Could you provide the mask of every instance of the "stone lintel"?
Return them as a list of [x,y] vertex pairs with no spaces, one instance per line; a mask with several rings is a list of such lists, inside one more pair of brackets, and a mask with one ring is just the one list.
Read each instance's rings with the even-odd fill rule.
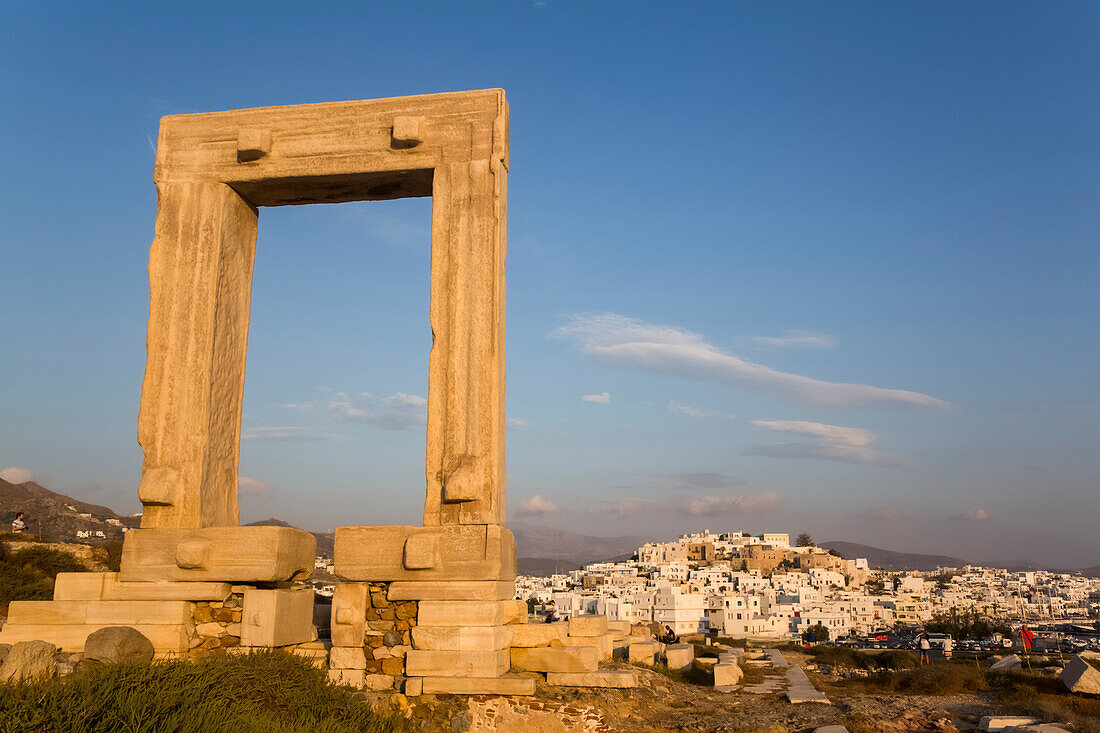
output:
[[357,581],[512,581],[515,577],[515,542],[511,532],[498,525],[468,525],[340,527],[335,532],[334,571],[342,579]]
[[302,530],[283,527],[256,526],[252,527],[214,527],[202,529],[137,529],[126,533],[119,579],[124,583],[161,581],[278,582],[307,578],[313,567],[316,541],[311,534]]

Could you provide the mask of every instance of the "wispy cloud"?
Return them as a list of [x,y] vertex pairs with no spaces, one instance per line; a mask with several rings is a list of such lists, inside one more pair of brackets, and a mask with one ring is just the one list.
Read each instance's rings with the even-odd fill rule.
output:
[[704,418],[715,417],[725,419],[734,419],[734,416],[726,413],[713,413],[690,405],[679,403],[671,400],[668,404],[669,411],[690,417],[699,418]]
[[751,424],[777,431],[808,436],[810,441],[774,443],[746,448],[744,454],[783,458],[811,459],[901,468],[906,467],[906,462],[901,458],[876,450],[871,447],[877,436],[869,430],[804,421],[754,420]]
[[582,401],[593,403],[609,404],[611,400],[611,395],[607,391],[602,393],[596,394],[584,395],[581,397]]
[[245,429],[242,436],[242,440],[257,441],[313,441],[336,440],[339,436],[316,428],[297,426],[260,426]]
[[262,481],[248,477],[240,476],[238,480],[238,485],[239,493],[246,496],[255,497],[270,497],[273,492],[271,486]]
[[907,519],[909,514],[900,506],[896,504],[885,504],[887,505],[876,506],[869,509],[866,514],[870,519],[881,522],[892,522]]
[[727,515],[734,514],[752,515],[776,509],[780,498],[776,492],[768,492],[721,495],[704,495],[661,500],[628,497],[613,501],[596,502],[595,511],[601,514],[612,515],[622,520],[644,513],[667,515],[674,512],[689,516]]
[[840,341],[834,336],[796,329],[786,331],[783,336],[773,337],[758,336],[752,339],[757,348],[764,349],[791,348],[834,348]]
[[537,494],[526,500],[520,503],[519,508],[516,513],[517,516],[533,516],[551,514],[558,511],[558,507],[554,502]]
[[550,335],[577,343],[582,353],[598,363],[629,369],[684,378],[717,382],[752,392],[762,392],[809,405],[844,408],[944,408],[949,404],[928,395],[904,390],[881,388],[862,384],[830,382],[783,372],[739,358],[706,342],[702,336],[674,326],[653,325],[623,315],[605,313],[572,316],[569,321]]
[[525,419],[512,417],[514,418],[505,418],[505,424],[507,430],[516,430],[528,428],[529,424]]
[[372,425],[387,430],[406,430],[426,424],[426,411],[427,401],[424,397],[399,392],[387,397],[377,397],[368,392],[364,392],[353,398],[341,392],[336,394],[327,406],[340,420]]
[[0,470],[0,478],[12,484],[19,484],[33,480],[33,474],[29,469],[11,466]]
[[958,521],[981,523],[991,520],[990,514],[984,508],[974,508],[972,509],[955,515],[951,518]]
[[678,503],[678,508],[681,513],[691,516],[705,516],[725,514],[754,514],[774,509],[779,499],[777,492],[765,492],[763,493],[720,496],[706,496],[683,500]]

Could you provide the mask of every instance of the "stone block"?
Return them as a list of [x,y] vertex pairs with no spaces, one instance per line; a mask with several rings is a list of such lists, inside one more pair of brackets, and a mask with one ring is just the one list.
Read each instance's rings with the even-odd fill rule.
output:
[[[0,631],[0,644],[32,640],[46,640],[66,652],[82,652],[88,635],[108,625],[71,624],[61,625],[12,623],[8,621]],[[189,648],[187,630],[184,624],[152,625],[140,625],[126,624],[134,627],[152,642],[158,655],[185,651]]]
[[577,646],[589,646],[597,649],[600,661],[609,661],[613,658],[614,646],[614,640],[610,634],[595,636],[577,636],[569,635],[564,645]]
[[224,601],[230,594],[230,584],[223,582],[184,581],[176,582],[169,581],[149,582],[124,582],[119,580],[119,573],[105,573],[102,600],[161,600],[194,601]]
[[338,527],[335,534],[334,564],[336,575],[348,580],[381,582],[386,581],[510,581],[515,579],[515,542],[511,532],[498,525],[477,525]]
[[572,616],[568,619],[569,631],[569,636],[582,636],[586,637],[597,636],[607,633],[608,627],[607,619],[606,615],[580,615],[576,616]]
[[740,684],[743,677],[743,673],[739,665],[735,663],[720,663],[713,666],[714,680],[714,684],[717,689],[730,689]]
[[366,628],[366,611],[370,605],[368,585],[361,583],[338,583],[335,588],[331,607],[330,626],[330,635],[334,645],[349,647],[362,645]]
[[598,688],[632,688],[637,686],[637,676],[633,671],[619,670],[603,670],[594,672],[570,673],[559,673],[551,672],[547,673],[547,684],[558,686],[593,687]]
[[1081,656],[1076,656],[1066,664],[1059,678],[1069,691],[1077,693],[1084,693],[1094,695],[1100,695],[1100,671],[1093,667]]
[[624,636],[629,634],[631,625],[629,621],[616,621],[608,620],[607,622],[608,630]]
[[434,651],[495,650],[508,649],[512,636],[512,627],[504,626],[487,627],[465,626],[438,627],[426,626],[418,626],[411,629],[412,641],[415,649]]
[[990,671],[999,671],[1018,670],[1022,668],[1022,661],[1018,655],[1014,654],[1009,654],[1004,656],[992,659],[990,663]]
[[328,679],[332,684],[351,686],[358,689],[364,687],[364,671],[361,669],[335,669],[329,668],[327,675]]
[[101,600],[103,596],[103,584],[106,573],[76,572],[57,573],[54,588],[53,601],[64,601]]
[[656,659],[661,650],[661,644],[654,641],[638,641],[629,644],[627,655],[628,660],[632,663],[641,663],[652,665],[656,663]]
[[114,626],[119,625],[130,626],[176,624],[184,624],[190,622],[190,605],[184,601],[15,601],[10,604],[7,623],[12,625],[31,624]]
[[387,674],[365,674],[363,680],[363,688],[378,691],[391,690],[395,688],[396,681],[395,677]]
[[504,601],[421,601],[418,605],[417,627],[435,626],[503,626],[508,616],[508,607]]
[[505,618],[503,622],[507,625],[526,624],[529,616],[527,602],[521,599],[509,599],[500,602],[504,605]]
[[666,664],[669,669],[675,669],[685,671],[691,667],[694,659],[694,647],[690,644],[670,644],[665,647],[665,654]]
[[329,657],[329,667],[335,669],[359,669],[361,670],[366,668],[366,655],[363,647],[349,647],[335,646],[330,650]]
[[391,601],[420,600],[467,600],[492,601],[512,599],[515,593],[515,581],[399,581],[390,583],[386,597]]
[[595,647],[565,646],[555,647],[511,648],[511,663],[514,668],[529,671],[570,673],[593,672],[597,670],[599,659],[598,651]]
[[309,577],[313,567],[316,541],[310,533],[288,527],[268,526],[238,527],[227,526],[198,529],[182,529],[166,528],[132,530],[125,535],[119,579],[124,582],[174,581],[278,582]]
[[404,685],[404,694],[408,697],[415,697],[421,695],[423,690],[423,678],[417,678],[406,678]]
[[982,716],[979,722],[979,729],[984,732],[987,731],[1002,731],[1008,728],[1024,726],[1041,722],[1035,717],[995,715],[993,716]]
[[406,674],[411,677],[473,677],[478,678],[495,677],[505,674],[509,668],[509,654],[508,650],[482,651],[431,651],[414,649],[406,654],[405,661]]
[[554,642],[564,646],[568,637],[568,623],[564,621],[551,623],[535,623],[512,626],[511,647],[538,647],[549,646]]
[[276,647],[312,641],[313,637],[312,614],[314,594],[311,588],[296,589],[251,589],[244,592],[241,641],[242,646]]
[[531,677],[513,675],[482,678],[460,677],[423,677],[422,694],[488,695],[506,695],[529,696],[535,694],[535,679]]

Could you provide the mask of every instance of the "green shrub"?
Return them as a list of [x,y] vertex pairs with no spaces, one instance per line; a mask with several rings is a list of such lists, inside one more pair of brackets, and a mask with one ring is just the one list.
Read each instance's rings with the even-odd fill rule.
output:
[[0,612],[6,613],[10,602],[25,600],[51,600],[53,594],[54,580],[58,572],[83,572],[89,569],[71,555],[45,546],[29,546],[14,552],[8,551],[0,544]]
[[351,689],[328,684],[324,672],[293,656],[277,650],[198,661],[159,662],[150,666],[100,665],[66,678],[0,687],[0,732],[33,731],[44,733],[94,733],[110,731],[153,731],[259,733],[286,731],[317,733],[384,733],[408,730],[404,721],[375,714],[366,700]]
[[874,655],[875,662],[875,666],[882,667],[893,670],[912,669],[918,666],[919,660],[916,654],[910,651],[897,649],[893,649],[884,651]]

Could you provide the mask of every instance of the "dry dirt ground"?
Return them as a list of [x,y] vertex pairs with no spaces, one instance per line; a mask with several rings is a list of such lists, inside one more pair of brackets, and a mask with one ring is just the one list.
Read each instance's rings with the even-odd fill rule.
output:
[[[932,731],[940,733],[974,730],[980,716],[998,712],[991,699],[977,694],[941,697],[835,694],[831,704],[791,704],[779,693],[755,695],[742,692],[720,693],[712,688],[684,683],[647,669],[637,668],[639,687],[628,690],[600,690],[552,687],[540,683],[534,698],[427,696],[409,699],[406,714],[414,730],[481,733],[491,731],[554,733],[569,731],[592,733],[652,733],[667,731],[698,731],[732,733],[802,733],[823,725],[843,724],[853,733],[903,733]],[[381,703],[392,706],[396,702],[389,698]]]

